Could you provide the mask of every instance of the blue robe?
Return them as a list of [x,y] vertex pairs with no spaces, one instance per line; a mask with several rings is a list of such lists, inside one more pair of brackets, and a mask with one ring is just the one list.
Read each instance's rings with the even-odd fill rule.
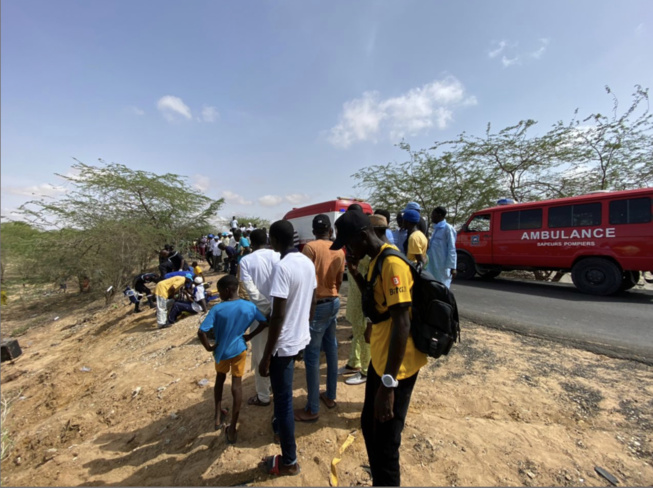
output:
[[452,280],[451,269],[456,269],[457,263],[456,249],[455,245],[457,233],[453,227],[446,222],[446,219],[434,225],[432,234],[430,238],[429,247],[427,253],[428,260],[426,268],[435,278],[449,288]]

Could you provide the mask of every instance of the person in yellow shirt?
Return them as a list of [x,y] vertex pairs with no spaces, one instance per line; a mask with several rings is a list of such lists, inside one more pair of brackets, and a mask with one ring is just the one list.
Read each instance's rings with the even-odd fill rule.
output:
[[[410,333],[413,278],[409,267],[402,259],[395,256],[386,256],[381,271],[373,287],[376,316],[371,318],[373,322],[370,340],[371,360],[368,372],[363,410],[361,416],[361,424],[371,469],[374,486],[400,486],[399,450],[402,432],[412,393],[420,368],[427,363],[427,356],[416,349]],[[361,285],[372,277],[378,259],[384,249],[396,247],[383,241],[375,231],[368,216],[360,211],[346,211],[335,223],[337,236],[331,248],[335,250],[346,247],[348,268],[352,277]],[[358,270],[358,261],[366,255],[371,258],[366,280]]]
[[156,315],[157,319],[158,328],[164,328],[172,326],[168,321],[168,312],[174,303],[174,297],[184,286],[192,284],[193,278],[192,274],[189,273],[184,276],[175,276],[158,282],[155,288],[154,294],[156,298],[157,311]]
[[404,227],[407,231],[407,250],[406,255],[408,259],[416,264],[426,265],[426,258],[428,246],[428,241],[424,233],[417,228],[420,221],[420,214],[415,210],[406,210],[403,215],[403,222]]

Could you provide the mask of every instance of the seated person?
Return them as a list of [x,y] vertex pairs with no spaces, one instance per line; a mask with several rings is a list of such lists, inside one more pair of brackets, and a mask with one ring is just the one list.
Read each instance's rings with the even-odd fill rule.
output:
[[168,323],[171,325],[175,323],[179,315],[183,312],[194,314],[201,312],[205,312],[208,310],[202,277],[194,277],[194,284],[188,289],[183,289],[181,299],[174,302],[168,316]]

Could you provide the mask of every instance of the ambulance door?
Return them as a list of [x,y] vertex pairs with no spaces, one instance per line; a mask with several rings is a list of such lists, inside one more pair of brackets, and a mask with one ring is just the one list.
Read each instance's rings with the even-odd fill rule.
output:
[[470,252],[474,258],[477,264],[493,264],[492,239],[491,229],[492,223],[492,213],[476,214],[459,232],[459,238],[464,244],[464,248]]

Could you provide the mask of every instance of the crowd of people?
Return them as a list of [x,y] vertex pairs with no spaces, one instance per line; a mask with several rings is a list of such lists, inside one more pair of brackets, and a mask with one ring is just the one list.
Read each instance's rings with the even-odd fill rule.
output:
[[[416,349],[410,336],[411,292],[413,280],[409,266],[400,257],[386,257],[373,288],[376,314],[364,313],[362,298],[378,257],[385,248],[392,247],[403,253],[415,266],[425,268],[448,287],[456,273],[455,229],[446,222],[446,209],[437,206],[430,214],[431,232],[418,203],[410,202],[396,216],[398,227],[394,232],[389,227],[390,213],[382,208],[367,216],[358,204],[353,204],[334,222],[325,214],[316,215],[312,223],[314,238],[299,251],[292,223],[284,220],[273,223],[269,229],[240,228],[234,216],[231,232],[204,236],[197,241],[197,252],[214,271],[227,273],[216,283],[220,301],[209,310],[204,280],[197,262],[189,265],[171,245],[160,251],[159,274],[145,273],[136,277],[133,290],[157,310],[157,324],[162,328],[173,325],[181,313],[207,312],[198,330],[199,340],[214,357],[216,376],[214,392],[214,428],[223,430],[228,443],[237,443],[237,427],[242,401],[242,379],[246,371],[247,342],[251,342],[251,365],[255,375],[255,394],[246,400],[249,405],[266,407],[273,403],[272,433],[282,452],[264,459],[261,464],[267,473],[274,475],[294,475],[300,473],[295,436],[295,422],[319,422],[321,407],[336,408],[338,376],[347,376],[346,385],[365,385],[365,399],[360,418],[374,485],[400,485],[399,446],[412,391],[420,369],[427,361],[427,356]],[[347,364],[338,369],[338,344],[336,326],[345,266],[350,278],[346,317],[352,327],[352,342]],[[305,406],[293,408],[294,365],[299,359],[305,362],[307,396]],[[228,413],[222,406],[224,384],[230,372],[233,399],[230,422],[226,422]],[[325,353],[327,370],[325,389],[320,388],[320,351]],[[154,292],[146,286],[155,282]],[[139,312],[139,301],[135,302],[135,312]]]

